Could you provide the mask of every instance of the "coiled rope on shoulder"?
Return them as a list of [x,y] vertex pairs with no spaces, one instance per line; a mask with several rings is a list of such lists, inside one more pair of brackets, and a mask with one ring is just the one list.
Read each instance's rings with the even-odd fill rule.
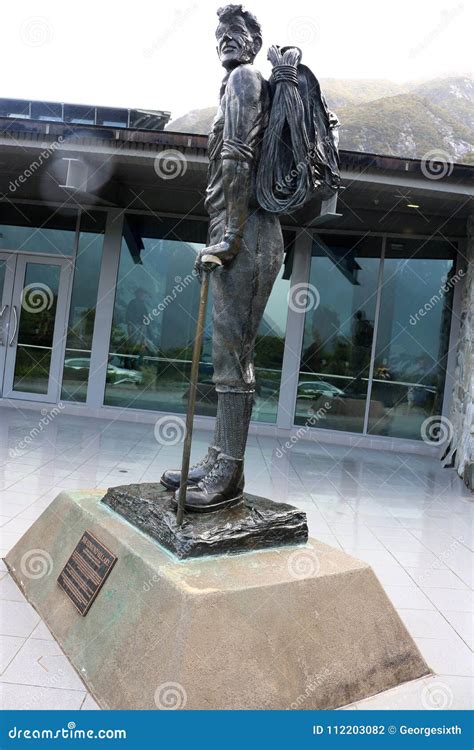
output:
[[257,175],[256,192],[258,202],[261,207],[271,213],[285,213],[296,209],[305,203],[312,188],[309,160],[311,145],[305,125],[305,109],[298,87],[298,74],[297,67],[302,56],[299,48],[290,48],[282,52],[278,46],[271,46],[268,52],[268,58],[273,67],[271,82],[275,85],[268,125],[263,138],[262,147]]

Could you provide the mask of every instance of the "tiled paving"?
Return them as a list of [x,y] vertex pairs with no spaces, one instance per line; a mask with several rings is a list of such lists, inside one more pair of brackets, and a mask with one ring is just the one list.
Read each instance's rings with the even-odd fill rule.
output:
[[[472,496],[452,470],[442,469],[435,458],[298,441],[289,451],[274,438],[250,436],[247,453],[246,470],[248,491],[297,504],[307,512],[311,535],[370,563],[432,669],[437,674],[373,697],[348,708],[467,708],[473,706],[473,675],[472,522],[474,507]],[[5,554],[62,489],[111,486],[125,483],[157,480],[164,469],[180,463],[181,446],[157,441],[153,425],[101,420],[60,414],[39,430],[39,412],[0,407],[0,495],[1,557]],[[0,699],[4,708],[45,709],[98,708],[39,617],[14,584],[2,563],[0,574]],[[210,435],[197,430],[192,455],[197,458],[205,449]]]

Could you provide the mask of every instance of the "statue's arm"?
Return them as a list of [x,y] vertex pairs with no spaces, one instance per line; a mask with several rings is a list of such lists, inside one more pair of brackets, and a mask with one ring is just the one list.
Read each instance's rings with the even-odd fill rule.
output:
[[259,74],[249,65],[241,65],[232,72],[226,87],[226,98],[224,122],[224,141],[221,155],[223,168],[223,186],[226,210],[226,221],[225,240],[229,242],[235,254],[239,251],[243,232],[248,215],[251,184],[251,175],[254,164],[254,151],[261,114],[262,99],[261,94],[262,80]]

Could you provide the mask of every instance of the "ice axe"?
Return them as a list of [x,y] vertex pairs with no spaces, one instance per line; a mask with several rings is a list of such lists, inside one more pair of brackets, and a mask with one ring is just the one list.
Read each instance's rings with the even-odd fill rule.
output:
[[183,523],[187,482],[189,471],[193,427],[199,368],[206,314],[209,286],[209,273],[217,267],[224,265],[218,254],[227,251],[228,245],[225,241],[208,247],[201,255],[201,263],[202,271],[198,313],[191,368],[188,404],[186,418],[186,426],[182,457],[181,480],[178,493],[176,524],[179,526]]

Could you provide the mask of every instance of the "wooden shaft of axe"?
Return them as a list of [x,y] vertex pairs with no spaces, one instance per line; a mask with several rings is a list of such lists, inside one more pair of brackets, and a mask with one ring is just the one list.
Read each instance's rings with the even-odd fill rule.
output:
[[[182,456],[181,479],[178,495],[177,520],[178,527],[183,523],[187,483],[189,470],[193,427],[201,351],[205,324],[209,285],[209,272],[203,271],[201,284],[198,313],[192,359],[188,405],[186,419],[186,429]],[[203,257],[206,262],[221,266],[221,261],[211,253]]]

